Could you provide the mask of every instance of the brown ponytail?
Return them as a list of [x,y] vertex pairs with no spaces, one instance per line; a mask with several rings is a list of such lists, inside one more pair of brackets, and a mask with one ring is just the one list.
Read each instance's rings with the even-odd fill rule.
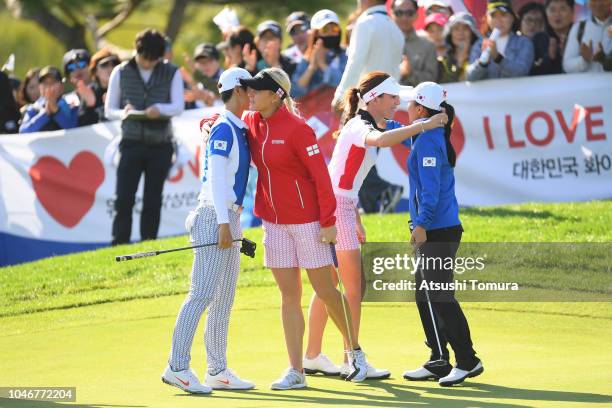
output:
[[[349,88],[346,92],[343,100],[341,103],[341,108],[344,113],[341,127],[345,125],[348,121],[354,117],[357,111],[360,99],[360,97],[364,95],[386,80],[390,75],[381,71],[374,71],[362,77],[357,87]],[[338,129],[333,135],[334,139],[338,137],[340,133],[340,129]]]

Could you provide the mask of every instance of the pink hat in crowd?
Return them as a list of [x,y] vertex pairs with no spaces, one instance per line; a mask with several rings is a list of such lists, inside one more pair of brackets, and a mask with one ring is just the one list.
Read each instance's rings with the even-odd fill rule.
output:
[[433,23],[438,25],[440,25],[443,29],[448,21],[448,16],[442,13],[434,13],[427,16],[424,22],[424,28],[426,29],[429,25]]

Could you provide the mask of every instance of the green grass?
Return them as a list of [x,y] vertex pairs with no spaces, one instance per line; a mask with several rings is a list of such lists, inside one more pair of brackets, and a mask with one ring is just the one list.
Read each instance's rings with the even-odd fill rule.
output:
[[[606,345],[612,334],[612,308],[610,302],[463,302],[477,352],[486,367],[483,375],[452,389],[440,388],[435,382],[413,383],[401,379],[401,373],[422,363],[428,357],[415,305],[403,303],[364,303],[360,341],[374,365],[392,370],[391,379],[356,384],[319,376],[308,378],[309,389],[289,392],[271,392],[268,386],[288,364],[279,314],[280,298],[270,273],[262,268],[261,229],[248,229],[244,234],[261,245],[255,260],[244,258],[231,320],[228,355],[229,366],[256,383],[258,389],[246,392],[215,392],[212,396],[192,397],[162,384],[158,378],[166,363],[175,319],[187,289],[192,254],[185,252],[116,264],[115,255],[187,245],[186,236],[71,255],[0,269],[0,355],[2,359],[0,386],[76,386],[78,408],[124,407],[304,407],[328,405],[344,406],[465,408],[470,407],[514,408],[523,407],[611,407],[612,353]],[[611,242],[612,202],[535,204],[463,210],[464,242]],[[364,217],[369,241],[407,241],[407,214]],[[581,293],[588,289],[580,282],[608,278],[596,270],[577,270],[574,276],[559,276],[559,271],[532,271],[548,290]],[[337,363],[343,355],[340,335],[330,324],[324,339],[324,351]],[[202,377],[205,370],[202,318],[192,350],[192,367]],[[17,401],[0,398],[0,407],[59,408],[66,405],[50,402]],[[305,284],[302,302],[305,313],[312,290]],[[549,254],[542,265],[557,265],[556,254]]]
[[[189,246],[187,236],[172,238],[57,257],[11,267],[0,268],[0,316],[12,315],[116,301],[179,294],[187,291],[192,258],[188,252],[178,252],[147,259],[118,263],[114,261],[116,255],[152,250]],[[513,206],[463,209],[462,220],[465,227],[464,242],[611,242],[612,202],[598,201],[586,203],[552,204],[529,204]],[[534,264],[535,257],[510,260],[519,265],[523,282],[532,286],[563,290],[568,289],[587,291],[589,287],[610,290],[610,264],[604,264],[609,258],[597,258],[592,268],[576,275],[573,268],[558,269],[553,278],[547,263],[560,264],[556,252]],[[363,217],[370,242],[402,242],[408,239],[407,214],[394,214],[385,216],[371,215]],[[255,259],[243,257],[239,287],[274,286],[274,280],[263,266],[262,232],[260,227],[244,231],[246,237],[258,243],[259,247]],[[591,254],[585,253],[575,262],[579,265],[588,265]]]

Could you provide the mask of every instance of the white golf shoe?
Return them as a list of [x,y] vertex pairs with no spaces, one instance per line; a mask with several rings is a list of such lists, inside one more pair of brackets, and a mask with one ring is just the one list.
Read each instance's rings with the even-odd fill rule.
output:
[[234,372],[229,369],[226,369],[215,375],[206,374],[205,384],[213,389],[247,390],[255,388],[255,384],[249,381],[240,379]]
[[320,353],[316,358],[311,359],[304,357],[303,361],[303,365],[305,373],[310,375],[314,374],[321,373],[327,376],[336,376],[340,374],[340,368],[332,363],[330,359],[324,354]]
[[[390,372],[385,369],[377,369],[370,364],[366,358],[366,375],[365,379],[385,379],[390,377]],[[351,371],[351,367],[348,363],[344,363],[341,367],[340,372],[340,376],[346,379]]]
[[354,350],[348,353],[351,360],[350,364],[348,364],[349,372],[347,375],[346,379],[355,382],[360,382],[366,379],[368,370],[368,365],[365,354],[362,350]]
[[423,381],[433,379],[438,379],[438,376],[427,369],[423,366],[411,371],[406,371],[403,375],[404,379],[415,381]]
[[463,382],[466,378],[470,378],[475,377],[481,374],[484,370],[484,368],[481,361],[479,361],[474,368],[468,371],[464,370],[454,367],[448,375],[444,377],[439,379],[439,385],[444,386],[450,386],[458,384]]
[[[385,369],[377,369],[367,362],[367,370],[366,379],[385,379],[390,377],[390,372]],[[351,371],[351,367],[346,362],[341,367],[340,377],[346,379]]]
[[201,384],[198,378],[193,371],[189,369],[178,371],[174,371],[168,366],[167,366],[161,378],[164,383],[178,388],[189,393],[198,394],[208,394],[212,392],[212,388],[205,385]]
[[298,389],[307,387],[306,378],[304,373],[293,368],[289,366],[289,368],[285,370],[281,378],[280,378],[271,384],[271,390],[283,390]]
[[418,381],[437,380],[441,377],[448,375],[452,369],[452,366],[445,360],[436,360],[434,361],[428,361],[422,366],[414,370],[406,371],[403,375],[404,379],[412,381]]

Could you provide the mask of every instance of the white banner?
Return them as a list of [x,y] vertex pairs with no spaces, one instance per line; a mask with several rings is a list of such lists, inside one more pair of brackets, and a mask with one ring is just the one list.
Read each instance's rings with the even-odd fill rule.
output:
[[[111,236],[112,212],[115,189],[119,122],[107,122],[91,126],[62,131],[5,136],[0,139],[0,232],[20,236],[59,242],[110,242]],[[176,162],[164,187],[162,217],[159,236],[184,234],[184,221],[188,211],[196,207],[199,192],[200,142],[199,121],[205,114],[203,110],[187,112],[173,121],[178,147]],[[136,200],[132,237],[133,241],[139,239],[139,223],[143,182],[142,178]]]
[[[460,205],[485,205],[541,201],[574,201],[612,198],[612,117],[612,74],[565,75],[451,84],[447,85],[449,102],[456,107],[457,121],[453,134],[453,142],[458,152],[456,171],[456,189]],[[51,253],[60,253],[85,247],[60,248],[64,244],[108,244],[111,239],[112,210],[115,190],[116,160],[113,145],[119,132],[119,122],[113,122],[63,131],[5,136],[0,136],[0,265],[15,262],[14,250],[21,250],[29,241],[37,243],[28,249],[51,245],[53,251],[19,255],[19,260],[32,259]],[[198,174],[201,163],[198,155],[200,147],[199,119],[216,109],[188,111],[173,121],[179,147],[177,161],[165,186],[159,236],[184,234],[184,221],[188,211],[196,206],[200,185]],[[406,164],[408,148],[397,146],[391,149],[381,149],[378,164],[380,175],[392,182],[408,187]],[[308,105],[321,109],[323,103],[303,100],[304,114],[311,124],[318,124],[319,142],[324,152],[331,152],[332,116],[324,110],[320,112],[308,111]],[[142,184],[137,196],[132,233],[132,240],[139,239],[139,217]],[[407,120],[406,113],[399,113],[400,120]]]
[[[453,131],[453,144],[459,153],[455,170],[457,198],[460,204],[465,206],[536,202],[580,201],[612,198],[612,73],[531,77],[506,80],[492,80],[470,83],[446,84],[449,103],[455,107],[458,121]],[[381,149],[377,165],[381,177],[408,188],[405,157],[409,149],[402,147]]]

